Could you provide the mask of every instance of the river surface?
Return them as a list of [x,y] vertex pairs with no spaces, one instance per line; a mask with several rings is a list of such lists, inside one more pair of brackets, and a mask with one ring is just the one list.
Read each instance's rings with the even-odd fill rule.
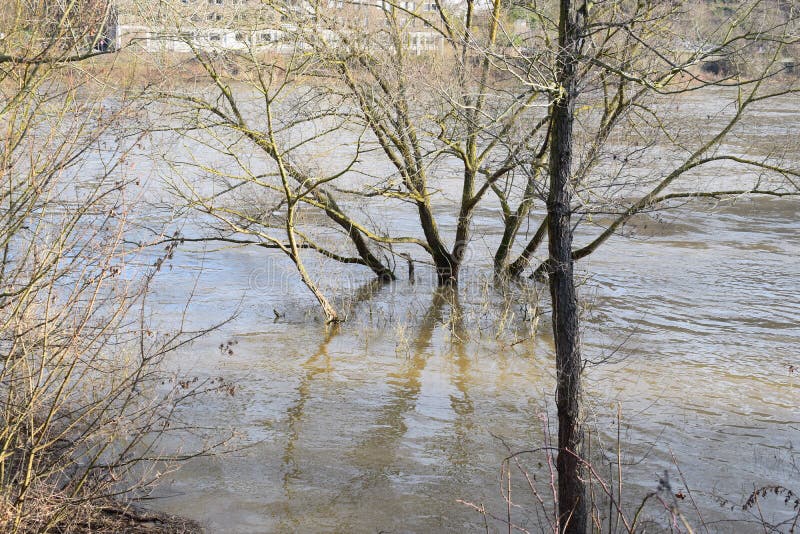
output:
[[[234,389],[205,397],[181,415],[199,426],[236,430],[232,453],[192,460],[164,478],[152,506],[204,522],[210,532],[482,532],[485,519],[467,502],[505,519],[502,462],[509,453],[543,447],[553,429],[554,366],[549,322],[530,321],[532,294],[545,289],[534,284],[505,298],[494,290],[488,267],[477,258],[466,271],[459,295],[435,290],[425,267],[418,269],[415,285],[404,279],[388,285],[374,285],[367,273],[312,262],[310,267],[337,296],[349,319],[337,329],[325,328],[289,264],[277,253],[252,248],[182,246],[157,283],[151,304],[165,316],[180,313],[188,291],[194,290],[190,322],[200,325],[236,318],[174,357],[172,365],[181,378],[222,379]],[[598,474],[608,478],[619,440],[623,466],[623,502],[630,510],[668,474],[672,492],[681,494],[680,507],[695,525],[699,514],[714,532],[749,532],[754,512],[738,509],[755,487],[774,485],[800,490],[800,270],[800,201],[760,198],[721,203],[692,202],[661,215],[657,221],[642,218],[579,264],[584,311],[584,356],[593,363],[586,370],[587,424]],[[763,109],[750,129],[737,135],[733,144],[757,152],[759,143],[771,145],[800,123],[800,105],[792,109]],[[512,467],[512,522],[534,532],[548,523],[520,469]],[[543,452],[518,457],[546,502],[550,475]],[[475,233],[488,241],[498,236],[497,212],[487,207],[476,214]],[[782,496],[762,500],[762,511],[771,521],[787,518]],[[667,525],[662,506],[647,508],[655,532]],[[440,221],[443,233],[452,232],[452,218]],[[502,523],[489,519],[490,528],[505,531]]]

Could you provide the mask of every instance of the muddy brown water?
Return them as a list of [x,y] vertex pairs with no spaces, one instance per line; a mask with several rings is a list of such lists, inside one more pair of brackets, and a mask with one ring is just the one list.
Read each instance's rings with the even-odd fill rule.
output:
[[[163,310],[177,309],[194,286],[191,322],[204,325],[237,313],[234,320],[173,358],[172,366],[183,376],[218,377],[235,386],[235,394],[214,394],[188,407],[182,416],[201,426],[237,430],[237,451],[194,460],[163,479],[152,506],[203,522],[211,532],[461,532],[484,529],[483,518],[463,500],[504,518],[507,512],[501,489],[501,463],[509,452],[543,447],[547,439],[544,420],[553,412],[554,371],[549,326],[545,317],[534,335],[520,292],[512,293],[503,317],[504,299],[493,290],[484,259],[472,262],[458,297],[435,291],[425,268],[419,268],[415,285],[403,280],[382,287],[371,284],[367,273],[312,263],[311,267],[349,312],[349,319],[334,332],[319,323],[308,296],[282,257],[258,249],[182,247],[158,283],[152,302]],[[599,475],[610,475],[600,456],[613,457],[619,435],[624,469],[624,503],[632,508],[668,474],[674,493],[685,494],[687,484],[710,531],[755,531],[752,514],[736,508],[756,486],[777,485],[800,490],[800,354],[800,201],[758,198],[719,204],[693,202],[662,215],[658,221],[638,220],[629,236],[615,237],[579,266],[583,281],[585,357],[600,364],[587,366],[587,414]],[[788,99],[782,106],[760,110],[757,121],[733,142],[740,150],[765,151],[800,121],[800,106]],[[520,472],[514,468],[512,520],[532,532],[548,524]],[[543,453],[519,457],[547,501],[549,473]],[[476,235],[497,237],[497,212],[486,208],[476,216]],[[772,521],[788,517],[782,499],[765,499],[762,510]],[[679,502],[690,520],[697,521],[697,512],[687,498]],[[647,510],[662,529],[666,519],[657,506]],[[452,231],[452,220],[443,220],[442,232]],[[218,348],[233,340],[232,354]],[[396,222],[413,226],[413,218]]]

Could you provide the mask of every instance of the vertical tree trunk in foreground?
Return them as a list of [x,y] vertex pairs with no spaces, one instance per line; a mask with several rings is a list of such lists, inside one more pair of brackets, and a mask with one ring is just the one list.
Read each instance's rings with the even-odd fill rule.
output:
[[582,467],[578,456],[582,438],[580,415],[582,359],[580,349],[578,306],[573,273],[571,211],[571,176],[573,129],[573,117],[576,95],[575,73],[580,36],[577,21],[574,17],[570,0],[560,0],[558,75],[560,90],[553,105],[550,156],[550,188],[547,200],[550,272],[549,280],[552,303],[552,318],[556,355],[557,388],[556,401],[558,416],[558,512],[562,532],[581,534],[586,533],[587,519],[584,485],[581,476]]

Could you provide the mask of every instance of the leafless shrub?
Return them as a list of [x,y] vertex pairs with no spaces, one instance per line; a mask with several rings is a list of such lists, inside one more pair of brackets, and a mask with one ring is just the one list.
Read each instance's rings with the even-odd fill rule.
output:
[[[164,375],[159,364],[169,352],[204,333],[184,331],[180,319],[171,332],[162,332],[150,321],[147,300],[150,284],[172,252],[170,247],[157,257],[127,244],[131,212],[138,198],[137,179],[126,172],[125,161],[137,139],[119,137],[117,127],[135,110],[123,91],[111,93],[102,79],[86,77],[78,65],[96,52],[96,37],[105,15],[83,2],[42,3],[18,1],[2,6],[3,36],[0,46],[0,276],[0,500],[0,530],[5,532],[110,531],[143,515],[124,510],[123,502],[141,495],[172,465],[171,461],[207,452],[213,444],[165,453],[164,437],[193,430],[176,416],[179,407],[199,394],[219,388],[216,384],[197,383],[186,389]],[[36,24],[36,16],[45,17],[47,24]]]

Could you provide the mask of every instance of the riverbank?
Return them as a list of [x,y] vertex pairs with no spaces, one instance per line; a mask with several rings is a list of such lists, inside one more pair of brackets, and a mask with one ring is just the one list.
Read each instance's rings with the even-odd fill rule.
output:
[[99,515],[95,522],[77,530],[78,533],[107,534],[124,532],[130,534],[201,534],[205,531],[199,523],[190,519],[156,511],[128,507],[122,504],[113,502],[99,510]]
[[28,516],[28,521],[15,524],[16,517],[15,508],[5,498],[0,506],[0,532],[35,532],[48,531],[77,534],[115,534],[123,532],[129,534],[202,534],[205,530],[199,522],[186,518],[162,512],[143,508],[112,499],[97,501],[91,500],[87,502],[66,507],[61,519],[53,521],[51,509],[58,505],[55,487],[51,495],[45,495],[35,498],[36,502],[27,504],[41,513],[34,516]]
[[[198,57],[191,53],[183,52],[158,52],[148,51],[138,46],[132,46],[118,51],[98,56],[74,66],[83,73],[88,73],[94,82],[104,86],[109,84],[128,90],[150,89],[166,84],[172,87],[189,87],[210,81],[208,74]],[[674,89],[694,89],[707,85],[725,85],[737,76],[746,77],[756,75],[763,66],[754,60],[748,61],[736,60],[723,56],[714,56],[688,65],[666,83],[666,87]],[[233,52],[225,54],[225,61],[215,67],[224,70],[220,73],[227,81],[252,82],[253,62],[256,58],[264,65],[269,65],[283,69],[293,56],[266,51],[251,56]],[[776,87],[784,86],[788,80],[797,80],[800,75],[800,68],[796,68],[798,53],[793,52],[777,62],[774,73],[764,82]],[[302,82],[309,85],[330,83],[331,77],[318,78],[319,71],[304,78]],[[407,60],[427,64],[426,56],[413,56]],[[510,56],[504,60],[514,63],[514,57]]]

